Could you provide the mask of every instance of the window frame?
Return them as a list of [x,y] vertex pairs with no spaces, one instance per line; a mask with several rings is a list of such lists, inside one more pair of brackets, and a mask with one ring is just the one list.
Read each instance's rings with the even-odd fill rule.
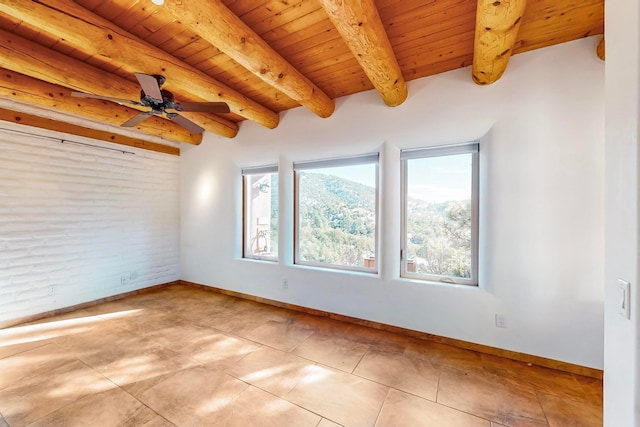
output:
[[[336,270],[341,270],[377,274],[379,273],[379,224],[380,208],[379,204],[380,192],[380,153],[372,153],[363,155],[347,156],[329,159],[293,162],[294,188],[294,224],[293,261],[294,265],[315,267]],[[300,191],[299,172],[307,170],[359,165],[364,165],[367,164],[373,164],[375,169],[375,217],[374,240],[374,263],[373,267],[347,266],[344,265],[311,261],[305,261],[300,259],[300,228],[299,211]]]
[[[242,168],[242,258],[250,260],[259,260],[273,262],[278,262],[279,257],[277,251],[274,256],[257,255],[250,252],[247,246],[249,237],[247,219],[248,221],[248,212],[249,204],[247,199],[249,194],[247,187],[249,176],[261,174],[276,174],[278,177],[278,182],[280,181],[278,165],[267,165],[269,166],[250,167]],[[278,232],[280,227],[280,211],[278,206]],[[278,205],[280,202],[280,194],[278,191]],[[278,240],[278,248],[279,246],[279,238]]]
[[[478,286],[479,250],[479,168],[480,141],[473,141],[469,143],[413,149],[401,150],[400,158],[401,162],[401,231],[400,278],[451,284],[460,284],[472,286]],[[408,271],[407,245],[408,175],[408,162],[413,159],[441,157],[472,153],[471,190],[471,277],[467,278],[447,276],[432,274],[424,274]]]

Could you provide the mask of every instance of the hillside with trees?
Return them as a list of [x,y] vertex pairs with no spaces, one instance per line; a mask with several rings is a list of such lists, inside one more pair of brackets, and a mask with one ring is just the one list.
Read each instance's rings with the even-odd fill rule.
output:
[[[330,175],[302,172],[299,177],[305,190],[301,195],[299,203],[300,256],[302,260],[351,266],[363,266],[363,259],[375,254],[375,188]],[[408,257],[413,260],[417,272],[469,278],[470,272],[471,235],[470,212],[470,201],[454,201],[431,203],[416,199],[408,199]]]
[[471,205],[470,201],[451,201],[436,203],[431,203],[420,200],[410,199],[408,203],[409,214],[407,228],[407,250],[409,259],[413,259],[416,272],[421,273],[466,278],[470,277],[471,267],[470,263],[471,255],[471,217],[470,213]]
[[301,172],[300,183],[306,188],[299,200],[299,228],[300,256],[302,260],[350,266],[362,266],[364,257],[373,256],[375,252],[375,189],[368,186],[331,175]]

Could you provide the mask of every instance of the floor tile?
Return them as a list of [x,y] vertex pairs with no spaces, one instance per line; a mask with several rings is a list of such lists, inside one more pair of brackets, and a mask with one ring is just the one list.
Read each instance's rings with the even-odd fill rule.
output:
[[221,334],[185,347],[185,352],[195,359],[202,363],[210,364],[214,362],[226,367],[236,362],[241,359],[246,355],[262,347],[254,342],[247,341],[241,338]]
[[432,365],[430,361],[420,358],[407,356],[401,353],[392,353],[373,350],[367,352],[355,370],[354,374],[371,380],[430,400],[435,401],[437,392],[440,370]]
[[293,322],[297,325],[306,329],[309,329],[318,334],[340,338],[366,345],[373,348],[385,351],[403,351],[409,339],[405,336],[400,335],[381,330],[344,322],[327,317],[315,316],[303,313],[297,313],[293,315]]
[[47,373],[56,368],[76,361],[74,354],[54,343],[50,343],[45,345],[4,358],[0,360],[0,390],[5,388],[25,381],[32,377],[45,377]]
[[170,427],[174,425],[162,418],[139,401],[119,388],[115,388],[107,391],[86,396],[60,409],[53,412],[33,423],[28,427],[75,427],[83,427],[98,424],[102,427],[117,426]]
[[323,418],[317,427],[342,427],[341,425],[333,422],[325,418]]
[[131,310],[99,316],[108,321],[109,329],[120,328],[142,335],[154,332],[160,329],[169,328],[183,321],[182,319],[164,311],[146,308]]
[[342,334],[350,340],[369,345],[370,348],[382,351],[391,352],[401,352],[405,351],[406,346],[409,341],[408,337],[378,329],[368,327],[360,325],[352,325],[344,324]]
[[512,427],[521,426],[547,426],[546,419],[534,390],[510,382],[502,377],[484,374],[469,373],[445,367],[441,372],[438,390],[437,402],[455,409]]
[[40,375],[30,377],[0,391],[0,411],[8,423],[13,427],[23,426],[65,406],[86,395],[113,389],[115,385],[78,360],[74,360],[56,367]]
[[490,427],[489,421],[412,395],[391,389],[385,401],[375,426],[380,427],[410,426],[414,427],[425,426],[442,427],[440,426],[453,427]]
[[211,340],[216,340],[224,334],[220,331],[185,322],[179,322],[172,325],[156,329],[152,331],[142,334],[146,338],[167,349],[177,352],[183,352],[187,346],[191,346]]
[[310,372],[310,368],[314,366],[314,363],[289,353],[267,347],[264,347],[246,356],[225,372],[243,381],[281,397],[285,395],[303,379]]
[[134,305],[139,308],[146,308],[174,313],[191,309],[200,309],[204,307],[209,293],[204,291],[175,288],[174,287],[154,292],[140,294],[127,299],[127,302]]
[[174,352],[161,346],[146,338],[132,332],[124,330],[118,330],[107,333],[99,334],[82,334],[75,336],[64,344],[75,356],[120,386],[170,372],[174,372],[199,363],[183,354]]
[[164,376],[162,381],[148,380],[127,386],[126,390],[135,397],[163,417],[177,425],[188,426],[205,426],[224,425],[224,421],[229,415],[229,409],[238,397],[249,385],[218,370],[207,369],[206,367],[198,366]]
[[481,357],[486,371],[498,375],[506,377],[517,383],[539,390],[546,393],[568,398],[583,400],[587,397],[584,390],[576,379],[574,375],[543,367],[533,365],[522,362],[506,359],[490,355],[482,355]]
[[302,328],[307,329],[320,334],[329,335],[339,337],[347,337],[348,334],[345,333],[345,323],[328,317],[320,316],[316,316],[306,313],[296,312],[292,314],[292,322]]
[[130,300],[132,298],[123,298],[112,301],[94,305],[85,308],[84,311],[93,316],[108,316],[110,315],[115,316],[119,313],[123,313],[130,312],[133,310],[139,310],[144,309]]
[[353,370],[369,348],[369,345],[352,341],[347,339],[316,333],[314,333],[294,349],[293,353],[300,356],[321,364],[348,372],[352,372]]
[[52,342],[56,339],[65,336],[99,330],[100,324],[105,321],[98,316],[92,315],[83,310],[78,310],[66,314],[50,317],[26,324],[0,329],[0,358],[23,352]]
[[202,317],[194,320],[194,323],[206,327],[214,327],[220,331],[240,337],[247,338],[249,333],[258,327],[268,322],[273,320],[269,314],[259,310],[249,310],[245,313],[225,308],[223,312],[214,314],[215,319],[213,322],[211,318]]
[[556,396],[543,393],[538,393],[540,402],[547,417],[550,427],[601,427],[603,424],[603,413],[601,405],[594,405],[583,402],[574,401]]
[[441,366],[454,368],[468,372],[484,373],[485,369],[480,354],[474,351],[464,349],[425,340],[413,339],[406,346],[405,354],[414,357],[420,357],[429,360],[434,366],[439,367]]
[[284,351],[291,351],[309,337],[314,332],[310,330],[288,321],[282,322],[270,320],[254,329],[246,335],[247,338],[265,345]]
[[247,354],[260,348],[259,344],[223,333],[214,329],[188,324],[179,324],[170,327],[162,328],[151,333],[146,334],[145,337],[169,350],[187,355],[201,363],[219,363],[222,369],[227,368]]
[[224,301],[219,303],[215,300],[211,300],[203,298],[200,302],[189,304],[189,307],[181,307],[172,312],[176,319],[184,323],[201,326],[207,328],[213,328],[225,332],[231,331],[231,327],[223,327],[225,322],[238,317],[225,306]]
[[27,339],[13,340],[6,339],[6,334],[5,337],[0,336],[0,359],[11,356],[43,346],[52,342],[52,340],[48,339],[39,339],[35,338],[32,340]]
[[597,379],[576,375],[575,376],[576,379],[581,386],[585,394],[585,401],[590,403],[596,405],[602,406],[603,398],[603,381]]
[[225,426],[244,427],[248,426],[257,427],[317,427],[321,417],[283,399],[272,395],[253,386],[249,386],[246,390],[239,395],[237,399],[220,414],[216,419],[223,419]]
[[374,424],[388,391],[388,387],[336,370],[320,366],[310,367],[311,372],[285,396],[287,400],[333,421],[348,427],[369,427]]

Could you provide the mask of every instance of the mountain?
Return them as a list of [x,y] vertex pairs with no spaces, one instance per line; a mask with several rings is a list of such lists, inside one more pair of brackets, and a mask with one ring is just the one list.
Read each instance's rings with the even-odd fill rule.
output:
[[[375,213],[376,194],[374,188],[335,176],[317,173],[301,172],[299,180],[300,193],[299,208],[299,257],[303,261],[362,267],[365,258],[375,255],[376,218]],[[410,198],[408,202],[407,229],[407,249],[409,258],[414,259],[417,272],[451,276],[468,277],[470,270],[471,238],[470,201],[453,201],[432,203]]]
[[299,178],[300,197],[299,202],[299,240],[300,244],[299,253],[300,259],[309,262],[327,263],[351,266],[362,266],[364,257],[375,255],[375,188],[330,175],[306,172],[301,172]]

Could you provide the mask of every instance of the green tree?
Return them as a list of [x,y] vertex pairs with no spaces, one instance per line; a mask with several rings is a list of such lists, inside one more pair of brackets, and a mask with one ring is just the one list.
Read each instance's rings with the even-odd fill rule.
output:
[[302,172],[299,178],[299,184],[301,188],[299,204],[299,229],[300,255],[302,259],[307,261],[352,266],[362,266],[364,257],[375,253],[375,189],[371,187],[331,175],[318,173]]

